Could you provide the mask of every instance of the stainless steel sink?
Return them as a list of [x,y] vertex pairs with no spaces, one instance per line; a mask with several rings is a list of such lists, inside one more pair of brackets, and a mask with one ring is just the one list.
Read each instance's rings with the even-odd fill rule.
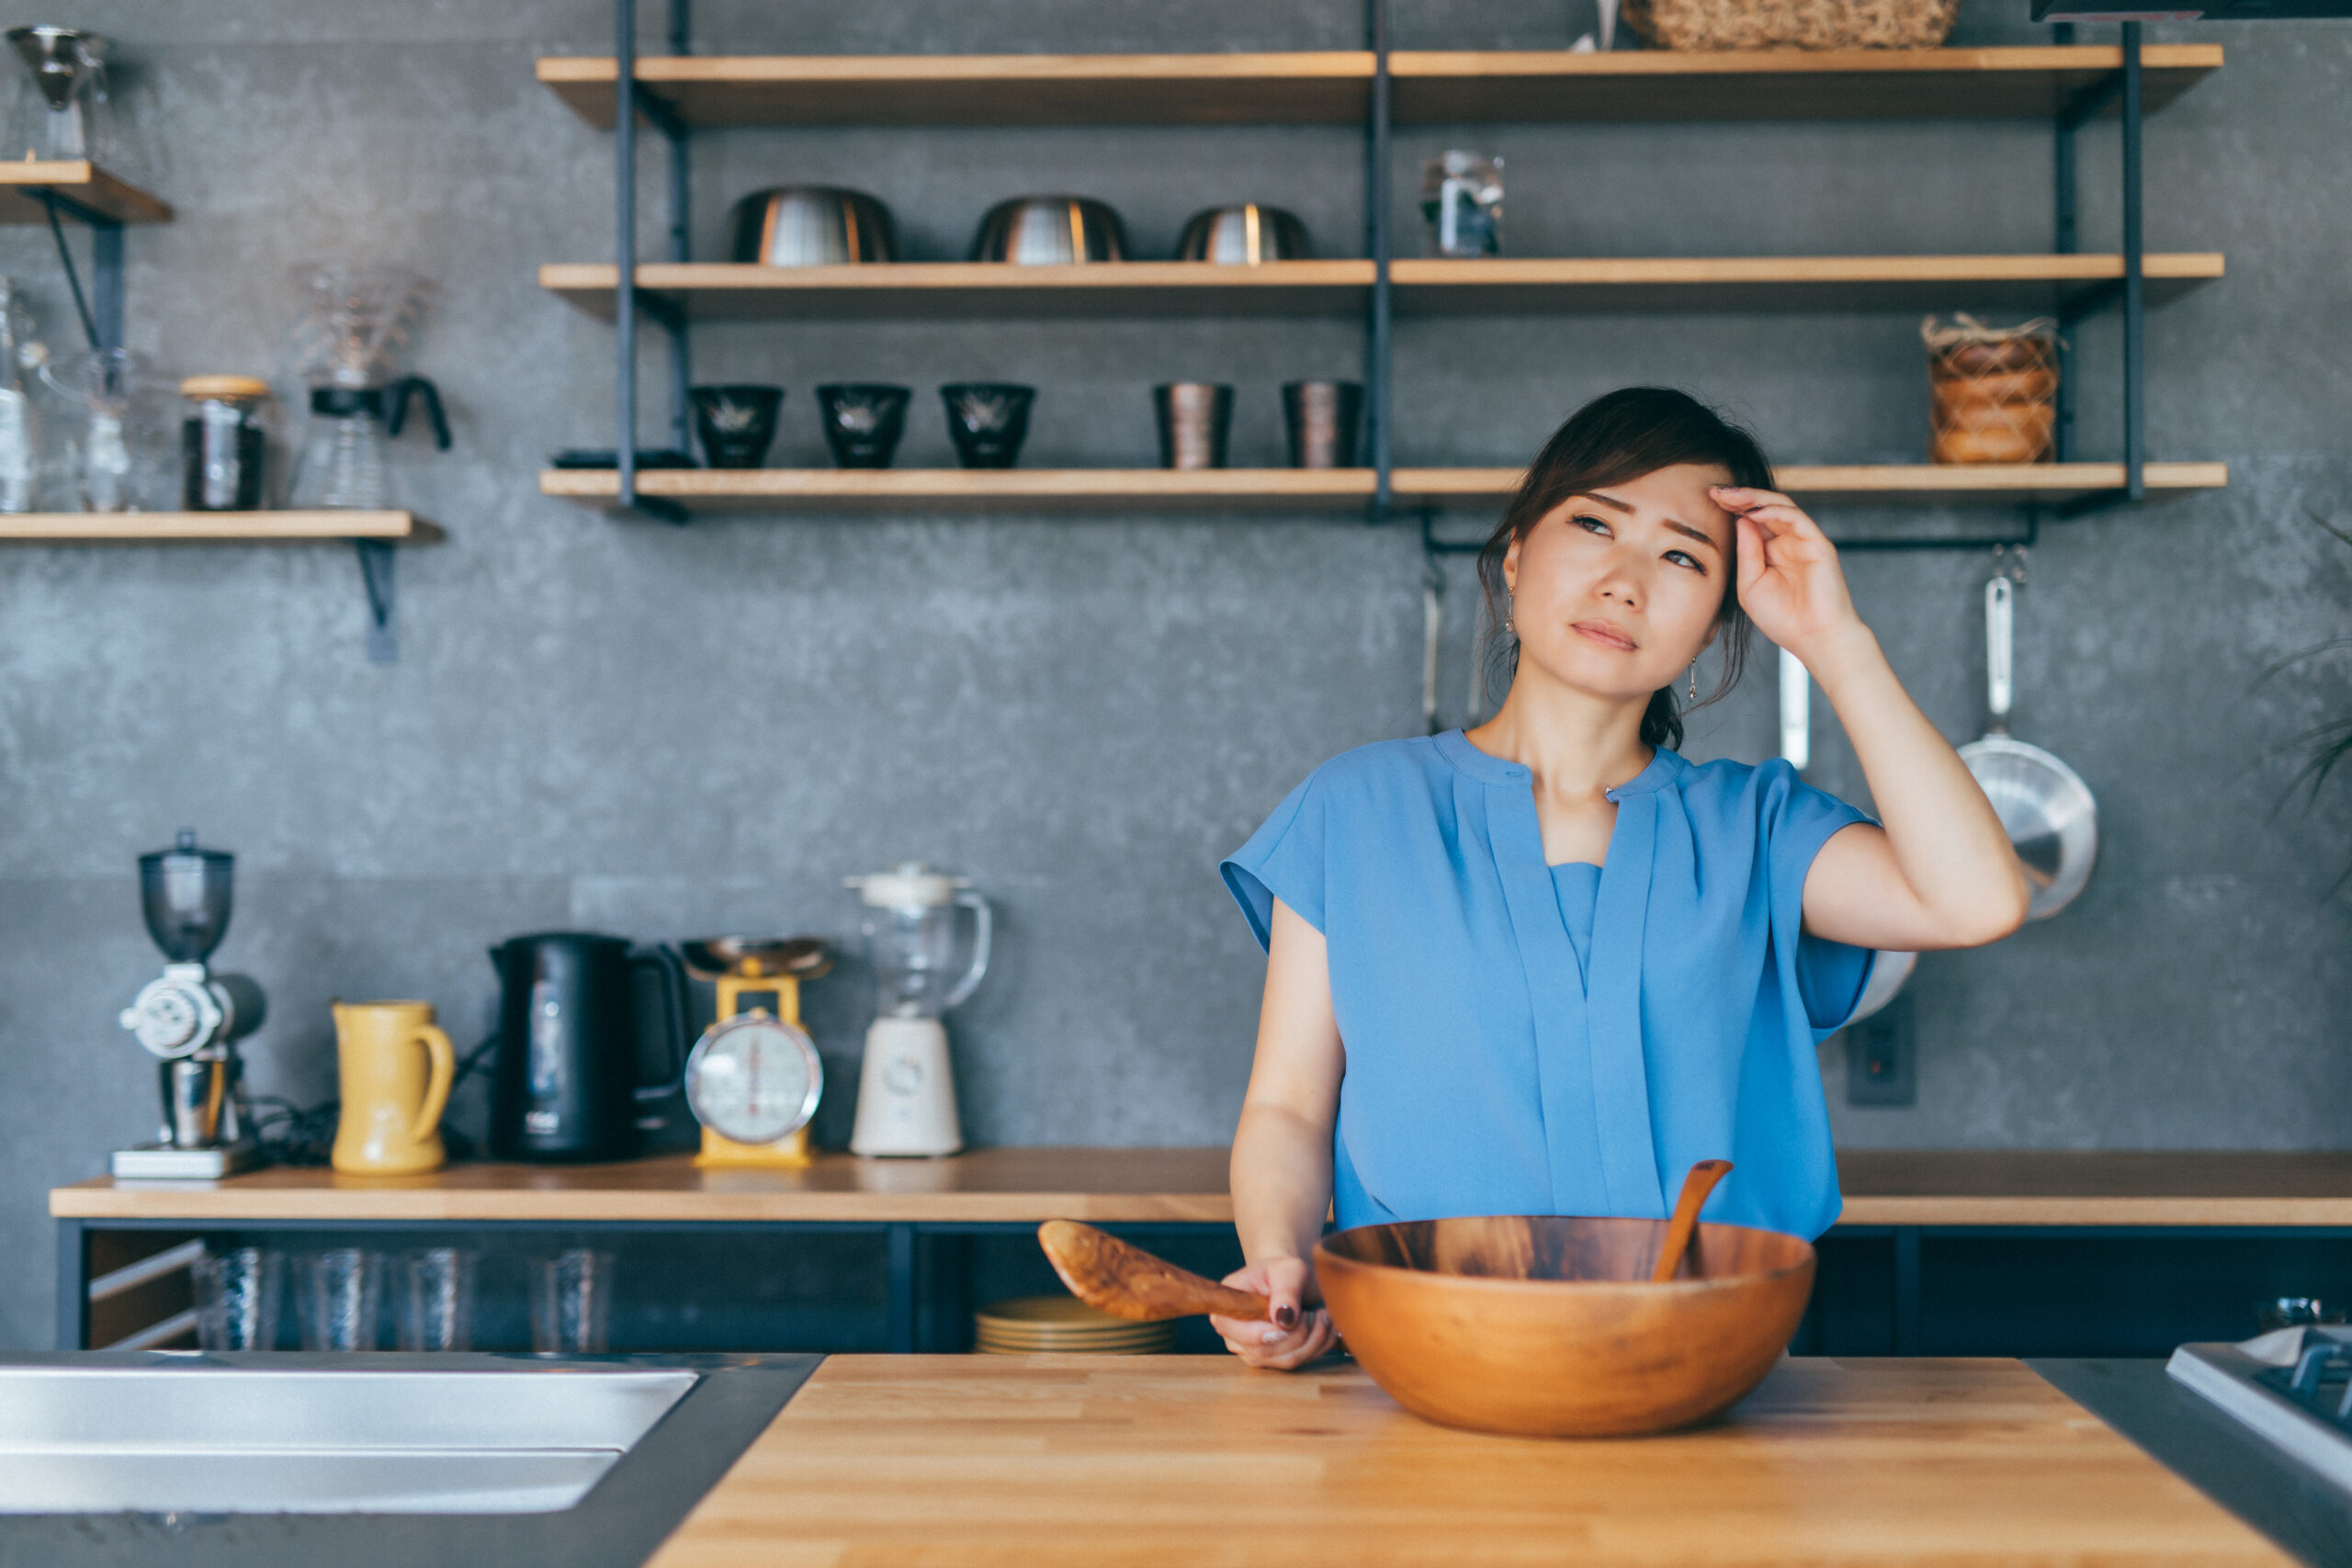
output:
[[530,1513],[570,1509],[700,1381],[696,1371],[565,1364],[464,1371],[187,1364],[164,1366],[0,1365],[0,1514],[116,1513]]

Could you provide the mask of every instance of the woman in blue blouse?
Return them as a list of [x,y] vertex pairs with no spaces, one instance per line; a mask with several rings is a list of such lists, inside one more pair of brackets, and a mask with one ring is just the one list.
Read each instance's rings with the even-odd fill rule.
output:
[[[2023,919],[2028,890],[1998,819],[1961,760],[1909,698],[1851,604],[1833,546],[1784,494],[1753,439],[1683,393],[1645,387],[1608,394],[1576,412],[1539,453],[1479,559],[1511,682],[1498,714],[1474,730],[1370,745],[1332,759],[1300,784],[1222,870],[1270,957],[1255,1064],[1232,1151],[1231,1187],[1247,1266],[1228,1280],[1272,1296],[1273,1325],[1216,1320],[1230,1348],[1255,1365],[1292,1368],[1332,1344],[1307,1260],[1329,1207],[1340,1226],[1461,1214],[1540,1213],[1663,1216],[1690,1164],[1720,1156],[1736,1165],[1707,1207],[1708,1218],[1815,1236],[1841,1207],[1815,1045],[1853,1011],[1876,951],[1966,947],[2001,939]],[[1786,763],[1685,762],[1677,694],[1705,649],[1722,643],[1723,691],[1737,679],[1750,625],[1804,662],[1850,735],[1882,822],[1799,782]]]

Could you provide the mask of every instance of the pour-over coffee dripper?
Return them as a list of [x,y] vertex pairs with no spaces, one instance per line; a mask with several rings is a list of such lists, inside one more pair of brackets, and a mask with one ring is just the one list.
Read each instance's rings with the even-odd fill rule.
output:
[[301,372],[311,382],[311,428],[292,486],[291,503],[296,508],[382,510],[392,504],[385,441],[401,433],[412,394],[422,398],[439,449],[447,450],[451,438],[436,386],[424,377],[402,373],[404,361],[426,303],[429,287],[418,275],[393,266],[325,263],[298,267],[294,280],[307,297],[310,310],[299,333]]
[[6,143],[0,154],[10,160],[56,161],[81,160],[103,161],[113,152],[112,117],[106,75],[107,39],[77,28],[29,25],[8,29],[5,38],[30,73],[12,89]]

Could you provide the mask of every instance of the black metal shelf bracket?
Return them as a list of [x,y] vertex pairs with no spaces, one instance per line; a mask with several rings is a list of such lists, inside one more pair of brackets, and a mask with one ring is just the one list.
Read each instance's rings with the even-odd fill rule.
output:
[[1389,521],[1393,506],[1393,310],[1391,262],[1393,253],[1391,79],[1388,0],[1366,0],[1367,44],[1374,59],[1367,114],[1365,199],[1367,251],[1375,267],[1373,288],[1367,310],[1364,368],[1368,389],[1367,432],[1375,485],[1366,521],[1377,525]]
[[[616,20],[616,436],[615,454],[619,505],[679,526],[690,520],[686,509],[673,501],[638,495],[638,327],[640,311],[663,329],[668,337],[671,444],[678,451],[689,450],[690,339],[685,313],[673,302],[637,288],[637,119],[642,115],[668,142],[669,249],[673,262],[690,261],[690,135],[684,121],[668,106],[637,84],[636,0],[615,0]],[[688,0],[668,0],[668,44],[673,55],[690,53],[691,29]]]
[[[2142,23],[2122,23],[2120,68],[2077,91],[2062,107],[2056,119],[2053,146],[2054,249],[2061,254],[2079,252],[2077,131],[2113,104],[2120,109],[2122,277],[2073,299],[2060,313],[2060,348],[2052,456],[2059,462],[2072,461],[2076,448],[2076,355],[2070,334],[2078,322],[2110,307],[2121,306],[2124,486],[2060,503],[2053,515],[2062,522],[2144,501],[2146,385],[2143,137],[2143,121]],[[2053,28],[2053,41],[2064,46],[2075,41],[2072,23]]]

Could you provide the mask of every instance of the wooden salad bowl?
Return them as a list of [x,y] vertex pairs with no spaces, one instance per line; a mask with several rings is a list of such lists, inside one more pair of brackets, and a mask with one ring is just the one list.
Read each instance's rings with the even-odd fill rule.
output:
[[1668,1224],[1664,1220],[1513,1216],[1456,1218],[1360,1227],[1328,1235],[1315,1249],[1320,1290],[1348,1349],[1377,1383],[1408,1411],[1441,1425],[1487,1432],[1535,1436],[1613,1436],[1656,1432],[1694,1425],[1720,1414],[1754,1388],[1781,1356],[1805,1311],[1816,1261],[1812,1244],[1790,1235],[1727,1224],[1700,1224],[1680,1276],[1659,1283],[1649,1279]]

